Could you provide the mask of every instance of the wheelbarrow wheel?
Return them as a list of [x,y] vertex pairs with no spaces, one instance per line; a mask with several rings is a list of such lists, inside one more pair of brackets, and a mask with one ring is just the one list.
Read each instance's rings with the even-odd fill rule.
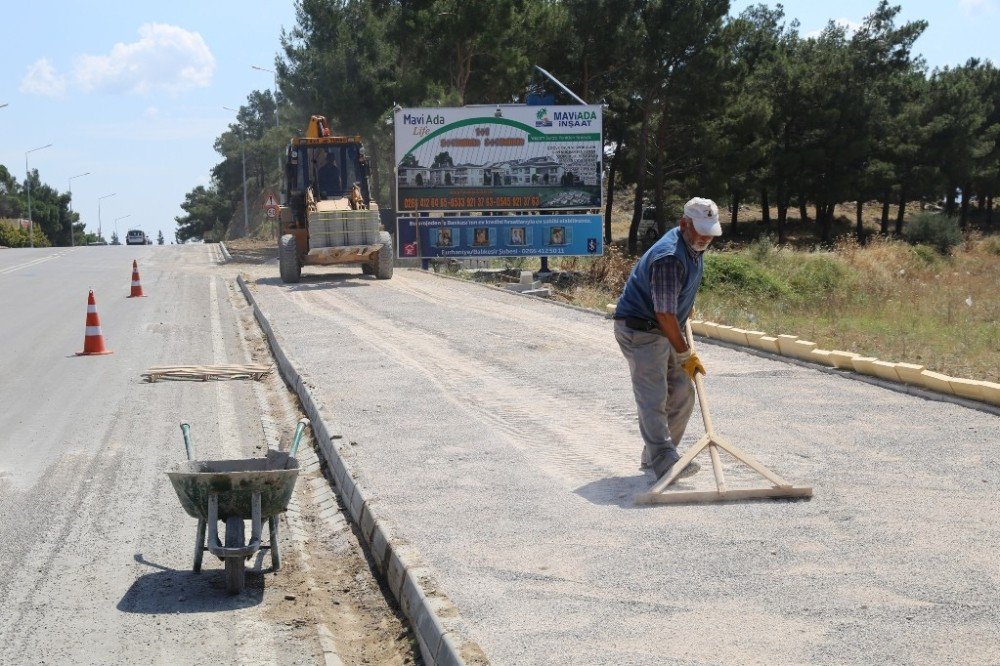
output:
[[[225,557],[226,585],[227,591],[231,594],[238,594],[242,592],[245,584],[245,559],[241,557]],[[239,517],[229,517],[226,521],[225,547],[241,548],[245,546],[244,533],[245,528],[243,519]]]
[[276,515],[269,518],[270,540],[270,553],[272,561],[272,571],[279,571],[281,563],[279,540],[279,525],[278,523],[279,517]]
[[206,528],[207,524],[205,520],[198,520],[196,539],[196,544],[193,565],[193,572],[200,573],[202,566],[206,534]]

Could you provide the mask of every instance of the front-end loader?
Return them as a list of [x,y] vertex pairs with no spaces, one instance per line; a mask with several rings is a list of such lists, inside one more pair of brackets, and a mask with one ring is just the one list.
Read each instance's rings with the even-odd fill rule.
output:
[[361,264],[363,273],[381,279],[390,279],[393,273],[392,236],[381,226],[378,206],[371,198],[369,184],[370,164],[359,136],[331,136],[325,116],[312,116],[305,136],[291,139],[286,155],[283,199],[279,211],[279,262],[281,280],[286,283],[299,283],[303,265]]

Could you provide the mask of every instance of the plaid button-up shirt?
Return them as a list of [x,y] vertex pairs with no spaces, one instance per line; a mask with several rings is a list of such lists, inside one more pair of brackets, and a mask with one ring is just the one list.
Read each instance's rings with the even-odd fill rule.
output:
[[684,274],[684,268],[680,261],[671,255],[653,263],[651,278],[651,294],[655,312],[667,313],[676,315],[679,296],[683,284]]

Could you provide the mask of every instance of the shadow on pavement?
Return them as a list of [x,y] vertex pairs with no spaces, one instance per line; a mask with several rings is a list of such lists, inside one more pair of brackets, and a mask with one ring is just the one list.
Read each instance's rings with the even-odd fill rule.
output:
[[[229,595],[225,589],[224,570],[214,557],[206,556],[202,573],[193,573],[190,569],[176,570],[145,560],[141,554],[135,554],[135,561],[159,570],[137,578],[116,606],[122,612],[142,614],[224,612],[259,605],[262,601],[264,589],[264,573],[247,568],[246,576],[246,587],[241,595]],[[213,562],[220,566],[212,567]]]
[[336,273],[332,274],[312,275],[303,275],[299,283],[291,284],[286,284],[278,277],[257,278],[254,284],[284,287],[291,291],[305,291],[354,287],[368,287],[367,283],[376,279],[376,277],[353,273],[347,274]]
[[634,496],[647,490],[655,481],[652,474],[639,473],[631,476],[603,478],[584,485],[574,490],[575,493],[594,504],[601,505],[614,505],[624,508],[646,508],[646,505],[636,505],[633,500]]

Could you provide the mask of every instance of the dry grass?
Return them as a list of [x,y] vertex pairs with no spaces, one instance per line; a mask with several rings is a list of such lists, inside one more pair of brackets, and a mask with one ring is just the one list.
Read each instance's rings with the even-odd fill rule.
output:
[[[844,242],[827,257],[850,269],[850,276],[836,289],[816,297],[779,299],[757,298],[742,300],[723,290],[703,290],[699,297],[700,315],[718,322],[780,334],[793,334],[816,342],[821,348],[853,351],[887,360],[918,363],[951,375],[997,381],[1000,377],[1000,301],[995,297],[1000,280],[1000,259],[982,240],[973,240],[949,258],[940,257],[922,247],[918,249],[898,241],[875,242],[863,247]],[[783,267],[810,260],[806,253],[771,250],[761,263],[770,271],[781,277]]]
[[[887,360],[917,363],[950,375],[1000,382],[1000,237],[972,235],[947,258],[927,248],[873,236],[868,245],[860,246],[849,237],[850,223],[840,220],[841,239],[831,251],[816,251],[813,223],[799,223],[797,209],[789,210],[791,245],[804,249],[776,248],[766,242],[748,240],[762,235],[758,209],[741,209],[740,218],[747,236],[713,251],[710,262],[739,260],[740,265],[752,267],[754,281],[709,285],[707,280],[698,298],[699,315],[721,323],[774,333],[794,334],[817,343],[821,348],[849,350]],[[557,298],[603,311],[605,304],[616,300],[634,262],[613,245],[598,259],[566,258],[552,267],[578,275],[579,280],[557,284]],[[626,196],[615,207],[612,226],[619,243],[627,233],[631,210]],[[871,231],[877,231],[881,210],[877,205],[864,207],[865,225]],[[775,285],[780,294],[756,291],[761,279],[765,285]],[[837,209],[837,214],[853,219],[853,205]]]
[[264,263],[277,257],[277,243],[273,238],[264,240],[251,238],[238,238],[224,241],[226,246],[232,256],[235,263],[242,263],[259,264]]

